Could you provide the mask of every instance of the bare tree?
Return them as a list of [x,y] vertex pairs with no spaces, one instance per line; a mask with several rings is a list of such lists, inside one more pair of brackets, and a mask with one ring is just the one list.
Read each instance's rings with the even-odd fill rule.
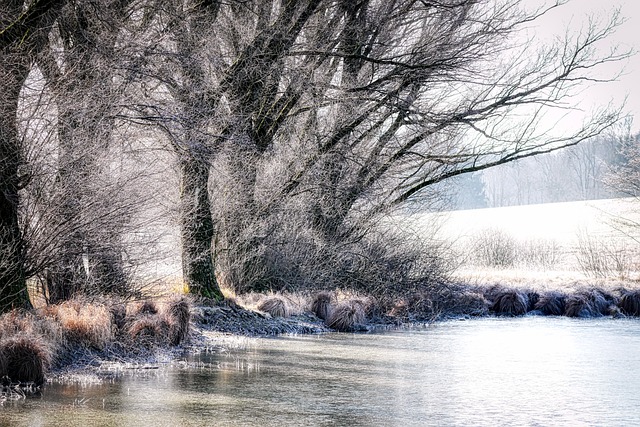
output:
[[[48,48],[42,51],[38,62],[56,101],[59,149],[58,158],[59,167],[56,178],[58,218],[53,218],[55,227],[61,227],[67,231],[60,234],[59,253],[47,273],[49,300],[55,302],[70,298],[83,287],[91,286],[102,291],[126,289],[126,279],[123,269],[121,256],[122,248],[118,241],[122,236],[114,228],[117,222],[126,223],[122,204],[113,198],[109,201],[111,214],[100,208],[94,183],[101,173],[99,159],[104,157],[110,147],[115,125],[115,105],[119,102],[121,86],[114,81],[119,70],[116,46],[125,17],[129,12],[129,0],[103,3],[69,4],[63,8]],[[92,208],[94,215],[82,215]]]
[[195,293],[216,298],[220,296],[213,270],[233,287],[249,286],[251,281],[269,284],[273,270],[262,268],[261,261],[276,245],[286,245],[285,230],[310,241],[305,247],[321,258],[327,250],[362,240],[380,214],[410,202],[418,202],[439,183],[450,178],[580,143],[610,127],[620,117],[617,109],[602,110],[572,130],[558,134],[544,117],[568,115],[566,104],[577,85],[596,81],[591,72],[602,64],[623,60],[629,52],[598,53],[597,46],[613,32],[621,20],[615,14],[600,26],[594,21],[580,32],[548,46],[535,47],[532,40],[522,40],[520,30],[563,4],[556,2],[540,10],[524,10],[524,2],[484,0],[421,2],[413,0],[322,1],[279,2],[263,0],[226,2],[220,1],[146,1],[146,11],[137,18],[151,23],[136,37],[140,52],[130,68],[140,84],[128,114],[130,120],[159,126],[176,155],[181,172],[183,268],[185,279]]
[[18,132],[16,119],[20,92],[28,76],[35,57],[46,41],[47,36],[63,2],[54,0],[39,0],[31,2],[16,1],[12,0],[5,3],[0,9],[0,202],[0,312],[16,307],[24,307],[30,305],[26,284],[24,243],[19,225],[18,211],[19,207],[19,191],[28,179],[25,174],[21,143]]
[[[595,23],[551,46],[537,47],[516,37],[520,29],[562,4],[555,3],[543,10],[525,11],[516,2],[462,1],[429,3],[399,0],[395,1],[303,2],[278,7],[270,2],[252,2],[235,7],[252,12],[240,19],[231,6],[222,5],[219,14],[228,18],[212,29],[217,41],[239,40],[220,45],[215,94],[225,106],[220,134],[231,147],[228,167],[242,199],[242,231],[232,231],[226,219],[233,215],[221,215],[216,233],[227,252],[239,258],[242,254],[228,249],[260,247],[260,236],[271,236],[275,227],[264,217],[301,206],[301,215],[306,215],[313,229],[328,243],[356,239],[368,229],[367,222],[389,209],[415,200],[442,180],[577,144],[603,131],[619,120],[619,109],[602,110],[571,131],[557,134],[543,117],[568,114],[565,105],[576,85],[595,81],[590,72],[602,64],[623,60],[629,53],[615,51],[599,57],[596,47],[613,32],[621,20],[615,14],[600,26]],[[265,169],[280,161],[287,162],[278,175]],[[232,280],[236,285],[245,281],[239,278]],[[257,201],[255,194],[267,195]]]

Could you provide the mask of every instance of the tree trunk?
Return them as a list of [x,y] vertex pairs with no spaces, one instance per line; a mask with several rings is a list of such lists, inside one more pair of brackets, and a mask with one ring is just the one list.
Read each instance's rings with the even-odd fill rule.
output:
[[25,249],[22,234],[19,227],[18,214],[20,181],[19,170],[22,160],[22,156],[16,121],[19,93],[22,86],[29,72],[28,61],[12,58],[3,58],[3,63],[0,67],[1,73],[4,77],[0,81],[0,149],[0,312],[5,312],[15,308],[26,308],[31,307],[26,284],[25,259]]
[[181,181],[181,224],[183,276],[192,294],[221,301],[223,296],[216,280],[214,264],[212,256],[212,241],[214,234],[214,227],[211,212],[208,191],[209,165],[186,155],[180,159]]

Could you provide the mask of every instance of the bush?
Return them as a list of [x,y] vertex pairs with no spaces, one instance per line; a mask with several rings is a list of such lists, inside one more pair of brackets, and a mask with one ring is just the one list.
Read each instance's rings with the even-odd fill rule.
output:
[[628,248],[624,242],[614,240],[606,242],[598,240],[583,232],[578,235],[578,246],[576,256],[577,261],[580,267],[585,274],[596,278],[606,278],[615,275],[621,279],[627,279],[630,273],[633,269],[634,259],[632,251]]
[[476,260],[481,266],[505,268],[511,267],[515,264],[517,252],[516,241],[509,234],[497,229],[487,229],[478,234],[473,240],[472,245]]
[[517,253],[518,262],[529,266],[542,268],[545,269],[550,269],[557,265],[560,259],[560,248],[558,244],[555,240],[545,239],[536,239],[526,241],[520,244]]
[[225,281],[233,286],[233,290],[239,294],[254,292],[312,292],[324,289],[343,289],[377,297],[391,297],[417,291],[426,283],[443,282],[450,269],[443,254],[444,248],[434,241],[422,242],[421,237],[411,233],[382,227],[359,231],[353,230],[338,242],[331,242],[320,236],[306,225],[303,220],[288,217],[285,225],[278,218],[272,219],[270,230],[255,246],[245,245],[245,252],[236,252],[237,257],[226,261]]

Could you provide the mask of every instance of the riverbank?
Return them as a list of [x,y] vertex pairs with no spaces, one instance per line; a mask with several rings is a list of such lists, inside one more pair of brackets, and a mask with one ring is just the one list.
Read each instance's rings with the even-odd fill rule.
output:
[[157,300],[134,301],[125,303],[112,300],[92,301],[75,300],[29,312],[11,312],[0,317],[0,367],[4,397],[37,392],[46,381],[63,382],[91,382],[116,377],[127,371],[142,371],[183,359],[184,355],[236,346],[250,338],[288,334],[319,334],[334,331],[364,332],[427,323],[443,319],[495,316],[549,315],[583,318],[607,316],[613,317],[640,316],[640,290],[621,287],[612,290],[585,286],[572,289],[539,291],[498,285],[488,286],[456,285],[450,284],[430,288],[432,293],[417,293],[393,300],[379,300],[369,297],[340,292],[320,292],[309,295],[281,294],[252,294],[229,299],[221,303],[194,300],[186,296],[178,296]]

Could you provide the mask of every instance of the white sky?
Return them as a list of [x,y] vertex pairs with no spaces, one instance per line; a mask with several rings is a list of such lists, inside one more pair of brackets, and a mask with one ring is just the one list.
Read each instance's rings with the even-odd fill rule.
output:
[[[578,31],[585,23],[589,15],[605,20],[618,6],[621,11],[621,16],[627,21],[615,32],[610,43],[619,45],[623,50],[630,48],[640,52],[640,0],[570,0],[567,4],[554,11],[552,15],[545,18],[541,25],[545,32],[562,35],[567,27],[572,31]],[[626,110],[635,117],[632,130],[640,131],[640,54],[636,54],[624,63],[604,69],[605,75],[613,76],[623,68],[623,75],[615,82],[595,85],[584,91],[581,95],[585,101],[585,107],[606,104],[610,101],[618,104],[623,102],[626,96]]]

